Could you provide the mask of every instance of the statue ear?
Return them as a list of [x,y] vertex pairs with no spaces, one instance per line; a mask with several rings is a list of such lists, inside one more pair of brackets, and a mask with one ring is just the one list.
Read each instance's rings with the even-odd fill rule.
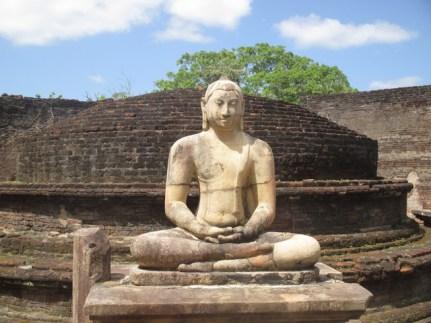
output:
[[201,101],[202,119],[202,129],[204,130],[208,130],[209,126],[208,123],[206,107],[206,102],[204,98],[202,98]]
[[243,131],[244,131],[244,121],[245,105],[245,101],[244,99],[240,100],[242,101],[241,106],[242,104],[242,111],[240,121],[240,130]]

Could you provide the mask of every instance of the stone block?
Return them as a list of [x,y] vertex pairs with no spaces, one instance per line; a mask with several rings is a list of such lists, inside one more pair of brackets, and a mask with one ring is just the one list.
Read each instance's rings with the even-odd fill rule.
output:
[[319,273],[319,280],[321,281],[330,280],[330,279],[342,281],[343,279],[343,274],[339,271],[323,263],[319,262],[315,264],[315,267]]
[[250,284],[287,285],[295,285],[312,283],[319,281],[319,271],[317,267],[309,270],[287,271],[265,271],[243,272],[190,272],[168,271],[144,270],[135,267],[130,274],[129,279],[132,284],[139,286],[160,286],[175,285],[179,286],[190,285],[236,285],[241,284],[245,285]]
[[74,236],[73,255],[73,303],[72,307],[73,317],[73,323],[82,323],[89,322],[88,317],[84,315],[83,307],[87,296],[92,286],[97,282],[102,282],[110,279],[110,246],[109,241],[103,231],[99,227],[82,229],[75,232]]
[[158,323],[163,322],[237,323],[242,322],[252,323],[269,322],[343,322],[353,319],[357,319],[364,311],[372,294],[358,284],[349,284],[339,281],[329,280],[324,282],[301,285],[274,285],[260,284],[238,285],[208,286],[199,285],[187,286],[143,286],[125,285],[118,282],[109,282],[95,284],[90,291],[85,304],[85,314],[89,316],[92,322],[106,323],[111,322],[123,323],[144,322]]

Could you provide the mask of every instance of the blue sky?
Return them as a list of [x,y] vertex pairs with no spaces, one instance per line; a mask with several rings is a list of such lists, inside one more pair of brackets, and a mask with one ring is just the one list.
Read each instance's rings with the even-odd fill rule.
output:
[[152,91],[156,80],[164,78],[167,71],[176,71],[176,61],[184,52],[209,51],[255,44],[261,42],[285,46],[287,50],[309,57],[320,63],[338,66],[347,76],[352,86],[362,90],[431,84],[431,0],[383,0],[375,1],[328,0],[121,0],[0,0],[0,93],[47,96],[52,92],[71,98],[82,99],[100,94],[108,95],[124,89],[130,83],[132,93],[136,95]]

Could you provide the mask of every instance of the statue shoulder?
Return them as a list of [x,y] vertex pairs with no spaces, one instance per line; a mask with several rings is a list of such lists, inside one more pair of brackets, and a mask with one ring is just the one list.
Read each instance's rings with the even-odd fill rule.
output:
[[198,140],[198,134],[193,134],[195,135],[191,135],[183,137],[179,139],[171,146],[170,150],[170,154],[173,155],[180,155],[187,156],[191,157],[193,153],[193,148],[197,146],[196,145]]
[[250,150],[251,154],[257,158],[266,157],[273,157],[272,149],[268,143],[260,139],[255,138],[248,135],[249,139],[250,146]]
[[167,174],[166,185],[189,185],[193,176],[195,172],[194,161],[193,162],[194,149],[196,141],[197,140],[195,135],[194,135],[181,138],[174,143],[171,147],[169,156]]
[[275,170],[274,159],[271,147],[265,141],[258,139],[254,138],[250,145],[250,153],[251,159],[253,163],[253,175],[250,180],[250,184],[262,184],[271,182],[275,177]]

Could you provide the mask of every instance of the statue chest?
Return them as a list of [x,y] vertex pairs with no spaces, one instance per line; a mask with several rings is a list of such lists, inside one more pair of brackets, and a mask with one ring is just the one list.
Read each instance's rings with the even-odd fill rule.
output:
[[238,149],[230,149],[227,147],[215,147],[207,146],[202,149],[196,159],[196,169],[199,182],[204,182],[205,183],[214,189],[228,189],[245,185],[247,181],[250,169],[249,146],[245,145]]

